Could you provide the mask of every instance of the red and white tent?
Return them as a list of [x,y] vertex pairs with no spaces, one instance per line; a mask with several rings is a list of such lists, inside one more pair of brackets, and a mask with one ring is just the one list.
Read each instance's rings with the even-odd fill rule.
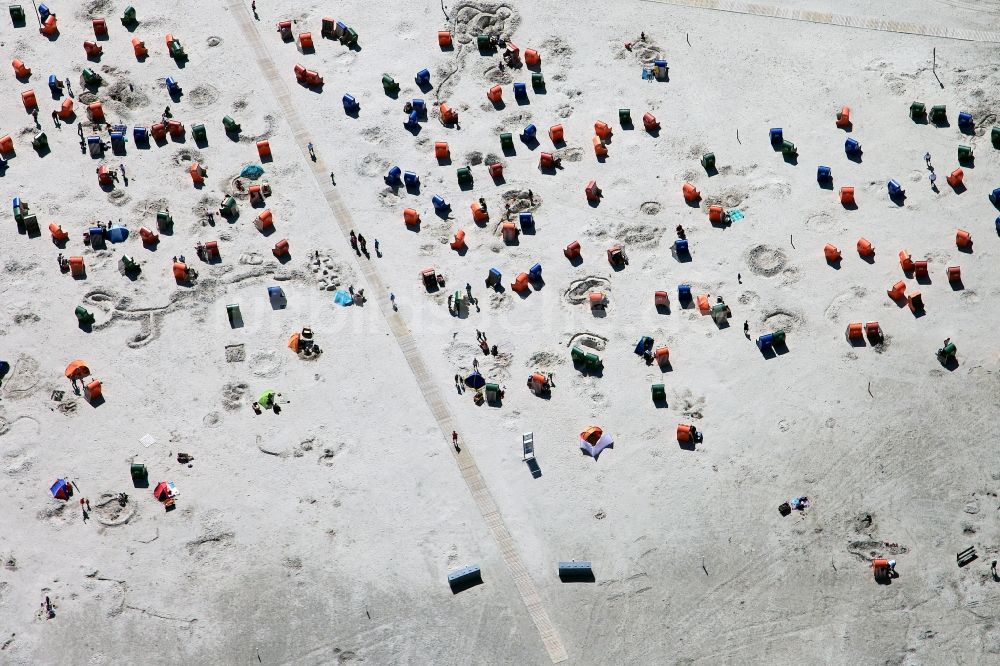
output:
[[604,432],[599,426],[591,426],[579,434],[579,445],[584,452],[596,459],[605,448],[613,446],[614,442],[612,437]]

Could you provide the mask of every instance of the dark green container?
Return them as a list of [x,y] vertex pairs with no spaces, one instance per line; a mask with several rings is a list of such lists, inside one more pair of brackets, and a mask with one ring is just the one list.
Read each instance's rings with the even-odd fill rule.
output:
[[398,83],[392,77],[385,73],[382,78],[382,84],[385,92],[388,94],[394,93],[399,91],[400,87]]
[[994,148],[1000,149],[1000,127],[993,127],[991,131],[991,141]]
[[531,83],[534,88],[541,88],[545,86],[545,83],[543,75],[541,72],[533,72],[531,76]]
[[91,85],[99,83],[101,80],[100,76],[95,73],[92,69],[86,68],[82,70],[82,75],[85,85]]
[[192,126],[192,134],[195,141],[206,142],[207,140],[207,131],[204,124],[199,123]]
[[574,364],[584,362],[586,354],[583,350],[575,346],[571,348],[571,358]]
[[947,119],[946,105],[938,105],[931,107],[929,117],[931,121],[937,123],[946,121]]
[[651,387],[652,400],[657,401],[665,401],[666,399],[665,384],[653,384]]
[[492,46],[488,35],[477,35],[477,45],[480,51],[488,51],[492,49]]
[[620,108],[618,111],[619,120],[621,125],[631,125],[632,121],[630,109],[626,108]]
[[32,140],[32,146],[37,149],[43,149],[48,147],[48,140],[46,134],[42,132],[37,133]]
[[959,162],[970,161],[973,157],[973,150],[971,146],[965,145],[959,145],[957,149],[957,154]]
[[924,103],[915,101],[910,104],[910,115],[911,119],[918,120],[924,118],[926,115],[926,107]]
[[136,10],[132,6],[128,6],[124,11],[121,21],[123,25],[127,26],[136,24],[137,22]]
[[9,10],[11,18],[14,23],[24,23],[26,19],[25,18],[25,14],[23,8],[19,5],[10,5]]
[[500,142],[502,149],[514,149],[514,144],[513,137],[512,133],[500,133]]
[[457,179],[459,184],[471,183],[473,180],[472,172],[470,167],[462,167],[457,169]]
[[793,156],[797,154],[797,150],[793,142],[785,139],[782,143],[781,150],[782,154],[788,156]]
[[707,170],[711,170],[715,168],[716,160],[714,153],[709,152],[704,154],[701,159],[701,165]]
[[238,133],[241,131],[241,127],[233,118],[229,116],[225,116],[222,121],[226,132],[229,133]]

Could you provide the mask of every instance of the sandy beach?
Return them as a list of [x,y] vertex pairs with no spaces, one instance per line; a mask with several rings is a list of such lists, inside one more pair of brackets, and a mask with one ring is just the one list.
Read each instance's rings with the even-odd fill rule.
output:
[[[846,0],[554,2],[472,0],[307,2],[135,3],[136,23],[123,24],[124,1],[51,3],[59,33],[45,36],[30,3],[22,25],[0,16],[0,53],[32,71],[0,70],[0,136],[13,140],[0,181],[7,207],[0,230],[0,560],[0,664],[803,664],[986,664],[1000,661],[998,552],[1000,355],[997,343],[1000,169],[999,1],[921,0],[897,5]],[[579,438],[594,425],[614,440],[597,458],[582,452]],[[133,130],[169,120],[184,129],[143,144]],[[590,561],[593,578],[564,582],[559,562]],[[669,351],[669,364],[634,352],[645,336]],[[119,124],[127,142],[91,154],[86,137],[106,142]],[[470,565],[482,578],[453,590],[448,574]],[[478,405],[475,372],[504,395]],[[942,122],[910,112],[913,102],[946,107]],[[873,561],[893,561],[896,575],[877,581]],[[297,64],[323,78],[322,86],[296,81]],[[58,257],[82,257],[84,274],[63,270]],[[101,243],[91,231],[99,225],[127,228]],[[574,350],[600,357],[600,369],[574,362]],[[703,439],[679,443],[677,427],[689,424]],[[74,115],[55,125],[52,115],[69,98]],[[552,385],[539,395],[527,385],[535,372]],[[65,370],[78,359],[87,377],[72,383]],[[36,96],[38,125],[21,98],[29,89]],[[178,40],[185,57],[171,57],[167,34]],[[525,461],[523,434],[534,437],[533,459]],[[728,305],[718,320],[698,305]],[[87,120],[98,101],[108,124]],[[442,123],[442,105],[458,113],[457,123]],[[541,279],[516,285],[538,263]],[[344,24],[323,36],[324,16]],[[182,255],[190,278],[174,279]],[[628,262],[608,262],[617,245]],[[473,219],[481,198],[489,219]],[[905,272],[900,251],[919,264]],[[69,235],[56,244],[49,224]],[[778,345],[757,343],[780,330]]]

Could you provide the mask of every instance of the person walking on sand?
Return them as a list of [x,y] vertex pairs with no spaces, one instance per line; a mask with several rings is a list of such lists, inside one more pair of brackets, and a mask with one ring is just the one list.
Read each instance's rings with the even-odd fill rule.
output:
[[394,293],[390,292],[390,301],[392,305],[393,310],[397,312],[398,308],[395,302],[395,297]]
[[458,436],[457,431],[453,430],[452,435],[452,439],[454,448],[455,448],[457,452],[459,449],[458,440]]
[[929,152],[925,152],[924,158],[926,165],[927,169],[932,170],[933,172],[933,168],[931,164],[931,156]]
[[749,340],[749,325],[748,320],[745,320],[744,327],[744,334]]

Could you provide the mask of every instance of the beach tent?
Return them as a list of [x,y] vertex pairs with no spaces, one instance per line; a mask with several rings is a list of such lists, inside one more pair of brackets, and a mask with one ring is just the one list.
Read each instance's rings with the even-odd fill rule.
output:
[[579,442],[581,449],[596,460],[601,452],[608,447],[613,447],[613,438],[609,435],[604,433],[600,427],[596,426],[591,426],[580,433]]
[[52,494],[54,498],[64,500],[68,499],[72,493],[72,488],[66,479],[58,479],[50,488]]
[[261,395],[258,400],[258,404],[264,408],[269,409],[273,406],[276,393],[274,390],[269,389],[264,391]]
[[474,389],[478,389],[483,387],[486,383],[484,377],[480,374],[478,370],[476,370],[467,377],[465,381],[468,386]]
[[76,380],[81,380],[91,374],[89,369],[84,361],[80,360],[73,360],[67,367],[65,371],[65,377]]
[[335,294],[334,298],[334,302],[340,305],[344,306],[348,306],[353,304],[354,300],[352,296],[346,291],[342,290],[338,290]]
[[113,243],[119,243],[125,241],[128,237],[129,233],[127,228],[123,226],[112,226],[107,231],[108,239]]
[[240,173],[240,177],[255,180],[264,174],[264,169],[258,165],[251,164],[243,168]]
[[161,480],[155,487],[153,493],[155,498],[160,501],[164,501],[170,498],[171,494],[167,482]]

